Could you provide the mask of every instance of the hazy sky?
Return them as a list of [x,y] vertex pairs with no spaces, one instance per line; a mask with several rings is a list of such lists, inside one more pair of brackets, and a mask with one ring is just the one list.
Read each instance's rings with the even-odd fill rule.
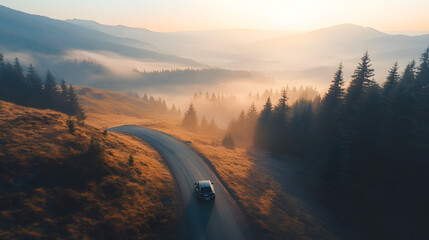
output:
[[384,31],[429,31],[429,0],[262,0],[132,0],[16,0],[2,0],[0,4],[12,8],[30,13],[42,15],[58,19],[69,19],[74,18],[95,20],[101,23],[112,25],[124,25],[148,28],[155,31],[168,31],[242,28],[251,29],[280,29],[298,31],[315,29],[345,23],[351,23],[359,25],[372,27]]

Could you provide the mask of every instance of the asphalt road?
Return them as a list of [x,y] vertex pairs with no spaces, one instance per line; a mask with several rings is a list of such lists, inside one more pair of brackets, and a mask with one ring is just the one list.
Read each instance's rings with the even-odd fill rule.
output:
[[[127,125],[108,129],[111,131],[121,132],[133,135],[142,139],[151,145],[158,151],[169,167],[175,179],[179,194],[179,198],[182,202],[183,212],[182,216],[179,220],[180,229],[178,239],[215,239],[222,240],[233,239],[235,240],[251,238],[239,209],[231,196],[213,172],[199,155],[185,143],[173,137],[162,132],[146,128],[135,126]],[[194,189],[194,183],[206,179],[213,181],[216,194],[216,199],[210,202],[202,201],[198,201]]]

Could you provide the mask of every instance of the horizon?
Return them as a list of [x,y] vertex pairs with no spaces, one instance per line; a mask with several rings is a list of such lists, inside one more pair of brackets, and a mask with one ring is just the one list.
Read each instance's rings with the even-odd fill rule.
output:
[[[227,30],[251,30],[284,31],[299,33],[345,24],[351,24],[359,26],[373,28],[386,33],[413,35],[429,33],[429,21],[426,9],[429,9],[429,2],[420,0],[412,0],[413,4],[397,4],[393,6],[384,6],[388,1],[377,1],[372,8],[366,8],[369,0],[356,6],[358,1],[349,2],[342,4],[335,0],[330,0],[325,4],[311,0],[303,2],[291,1],[286,2],[271,0],[269,4],[262,4],[255,1],[228,3],[224,0],[217,3],[193,3],[189,0],[182,1],[182,4],[172,2],[168,0],[161,3],[151,1],[143,3],[138,3],[133,0],[128,0],[120,2],[112,0],[102,2],[98,0],[92,2],[61,0],[54,3],[45,0],[34,2],[6,0],[1,4],[9,8],[31,14],[44,16],[59,20],[70,20],[74,19],[94,21],[100,24],[114,26],[124,26],[136,28],[144,28],[156,32],[208,31]],[[357,14],[362,5],[367,12],[364,19]],[[382,6],[386,8],[383,17],[379,17],[379,10]],[[399,20],[407,16],[406,23]],[[328,7],[329,3],[336,7]]]

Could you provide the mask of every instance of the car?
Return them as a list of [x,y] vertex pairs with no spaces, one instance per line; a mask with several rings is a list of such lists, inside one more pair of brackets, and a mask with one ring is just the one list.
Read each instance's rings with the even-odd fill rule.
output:
[[197,192],[197,199],[200,200],[210,200],[215,199],[215,191],[213,185],[213,183],[209,180],[202,180],[195,183],[194,183],[196,194]]

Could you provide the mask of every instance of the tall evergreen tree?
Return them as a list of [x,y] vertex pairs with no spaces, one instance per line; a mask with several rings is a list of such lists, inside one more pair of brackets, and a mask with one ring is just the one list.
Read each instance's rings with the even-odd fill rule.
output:
[[69,85],[66,96],[68,97],[68,104],[69,114],[76,116],[78,120],[82,121],[83,120],[86,118],[86,115],[84,110],[80,104],[76,93],[72,85]]
[[258,119],[255,127],[254,142],[255,147],[266,149],[270,146],[271,131],[272,111],[272,105],[270,97],[268,97],[266,102],[262,110]]
[[18,58],[15,58],[12,75],[11,77],[12,81],[12,85],[11,83],[12,89],[12,99],[19,104],[28,105],[27,103],[29,99],[29,91],[27,83],[25,78],[23,69],[20,62]]
[[420,139],[422,139],[423,145],[422,143],[422,148],[429,148],[429,46],[421,57],[419,66],[418,66],[416,78],[419,83],[421,87],[418,97],[417,105],[419,109],[418,120],[418,124]]
[[254,102],[253,102],[249,108],[246,115],[247,119],[249,119],[249,121],[253,122],[257,120],[258,114],[256,106]]
[[271,142],[270,147],[275,151],[279,151],[286,150],[283,146],[288,145],[288,141],[285,141],[287,132],[287,112],[289,111],[289,107],[287,103],[288,97],[287,99],[286,90],[283,88],[281,92],[281,95],[276,106],[274,107],[273,114],[272,126],[273,130],[271,138]]
[[2,54],[0,52],[0,96],[1,98],[5,97],[6,85],[5,71],[5,67],[4,58]]
[[341,62],[337,70],[330,86],[322,102],[326,107],[331,108],[337,108],[342,101],[343,98],[345,93],[344,86],[343,70],[343,66]]
[[33,66],[34,65],[30,64],[28,70],[26,78],[27,78],[27,81],[30,85],[31,89],[37,92],[37,93],[41,93],[42,89],[42,81],[36,70]]
[[349,108],[353,108],[353,105],[357,103],[361,98],[366,91],[368,87],[374,84],[374,80],[372,78],[374,75],[374,70],[372,67],[371,61],[368,52],[365,53],[358,64],[357,68],[354,70],[354,74],[352,75],[352,79],[348,88],[346,98],[346,104]]
[[420,81],[421,84],[426,87],[429,87],[429,46],[424,53],[422,55],[420,59],[420,63],[417,69],[417,72],[416,77],[418,81]]
[[52,74],[49,70],[47,72],[43,90],[43,92],[45,100],[45,105],[51,108],[52,108],[56,109],[58,105],[58,95],[57,83],[54,76]]
[[396,61],[389,71],[386,81],[383,85],[383,92],[385,96],[386,97],[390,97],[390,96],[398,83],[400,78],[398,70],[398,64]]
[[414,59],[412,61],[408,63],[402,75],[400,82],[401,87],[412,90],[416,88],[418,84],[417,85],[416,76],[416,63]]
[[191,103],[187,111],[185,112],[184,117],[182,124],[185,127],[191,129],[196,129],[198,125],[198,123],[196,111],[193,104]]

